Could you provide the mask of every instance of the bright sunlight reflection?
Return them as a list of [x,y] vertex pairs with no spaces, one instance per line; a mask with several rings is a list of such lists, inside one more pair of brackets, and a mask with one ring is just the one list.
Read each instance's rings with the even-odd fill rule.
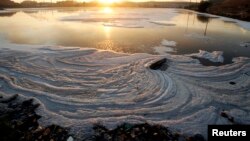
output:
[[111,39],[110,38],[111,27],[105,26],[103,26],[103,30],[107,39]]
[[108,7],[104,7],[102,10],[103,13],[107,14],[111,14],[113,12],[112,8]]

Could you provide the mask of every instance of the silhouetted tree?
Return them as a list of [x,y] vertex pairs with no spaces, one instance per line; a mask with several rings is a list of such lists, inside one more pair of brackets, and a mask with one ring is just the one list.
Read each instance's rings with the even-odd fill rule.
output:
[[12,7],[14,7],[18,4],[10,0],[0,0],[0,7],[8,7],[6,8]]
[[207,12],[207,9],[210,7],[212,3],[209,1],[201,1],[198,7],[198,11],[203,12]]

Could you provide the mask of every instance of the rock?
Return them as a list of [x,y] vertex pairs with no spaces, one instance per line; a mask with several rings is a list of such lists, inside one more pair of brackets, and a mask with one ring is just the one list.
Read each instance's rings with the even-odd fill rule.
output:
[[69,141],[74,141],[74,140],[71,136],[66,140]]
[[179,137],[178,140],[179,141],[185,141],[187,140],[183,137]]
[[22,106],[25,106],[23,107],[28,106],[32,105],[33,101],[33,99],[30,99],[22,102]]
[[37,128],[37,130],[36,128],[34,132],[39,132],[44,129],[43,128],[43,127],[39,125]]
[[194,137],[195,141],[205,141],[204,137],[200,134],[196,134]]
[[188,139],[188,141],[205,141],[204,137],[202,135],[198,134],[197,134],[193,136]]
[[235,123],[234,118],[235,117],[229,117],[228,119],[230,122]]
[[69,136],[67,130],[59,126],[55,125],[51,125],[47,127],[43,127],[39,125],[38,120],[41,116],[37,115],[35,111],[39,104],[33,104],[33,99],[26,100],[22,102],[18,100],[16,100],[18,96],[19,95],[15,95],[8,98],[1,98],[0,101],[0,141],[15,140],[35,141],[36,140],[58,141],[66,141]]
[[45,131],[43,133],[44,136],[48,136],[46,135],[50,134],[50,129],[49,128],[45,129]]
[[229,81],[229,84],[234,85],[237,83],[231,81],[230,83]]
[[1,99],[0,102],[3,103],[10,103],[12,101],[17,100],[15,99],[19,96],[16,94],[7,99]]
[[[96,128],[97,126],[94,127],[95,132],[94,137],[96,137],[92,140],[111,141],[152,141],[157,140],[162,141],[166,140],[172,141],[170,140],[175,140],[177,141],[178,139],[181,135],[179,133],[178,135],[172,132],[167,128],[160,125],[151,125],[146,123],[142,124],[131,124],[125,123],[112,130],[102,130],[105,129],[107,129],[102,126],[100,126],[102,129],[98,128]],[[100,132],[101,130],[101,134]]]
[[235,122],[234,117],[233,117],[229,115],[224,111],[223,110],[220,114],[221,116],[225,118],[230,122],[235,124]]
[[222,117],[227,118],[228,118],[228,114],[226,112],[222,111],[220,114]]
[[166,70],[168,66],[166,65],[168,64],[164,64],[168,61],[166,60],[168,59],[164,58],[160,60],[155,62],[148,67],[153,70],[158,70],[158,69],[162,70]]

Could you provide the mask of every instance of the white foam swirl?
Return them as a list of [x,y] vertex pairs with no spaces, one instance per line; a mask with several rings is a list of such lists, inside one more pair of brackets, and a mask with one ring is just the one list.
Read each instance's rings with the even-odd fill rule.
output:
[[[198,61],[187,56],[168,55],[160,56],[145,54],[133,54],[133,55],[90,49],[81,50],[77,48],[66,49],[64,48],[40,48],[38,51],[32,52],[1,49],[0,54],[0,90],[4,93],[9,94],[13,94],[17,93],[24,96],[35,97],[42,105],[38,112],[44,117],[40,121],[45,124],[53,123],[71,127],[73,132],[78,135],[87,134],[93,123],[97,122],[101,122],[110,127],[122,122],[148,122],[162,124],[171,127],[184,133],[199,133],[206,135],[206,130],[207,124],[229,124],[228,121],[220,116],[221,109],[228,110],[234,116],[236,121],[250,124],[250,62],[248,58],[238,58],[234,59],[234,63],[218,67],[206,67],[196,62]],[[148,67],[154,62],[163,58],[167,58],[167,70],[163,71],[157,70],[152,70]],[[235,82],[235,85],[231,85],[230,82]]]

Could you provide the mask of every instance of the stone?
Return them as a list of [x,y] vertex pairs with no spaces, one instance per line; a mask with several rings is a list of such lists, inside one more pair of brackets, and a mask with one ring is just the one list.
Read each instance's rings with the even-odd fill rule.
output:
[[67,140],[68,141],[74,141],[73,137],[69,136]]
[[162,69],[166,70],[167,68],[166,64],[164,64],[168,61],[166,60],[168,59],[164,58],[160,60],[155,62],[148,67],[153,70],[158,70],[158,69],[162,70]]

